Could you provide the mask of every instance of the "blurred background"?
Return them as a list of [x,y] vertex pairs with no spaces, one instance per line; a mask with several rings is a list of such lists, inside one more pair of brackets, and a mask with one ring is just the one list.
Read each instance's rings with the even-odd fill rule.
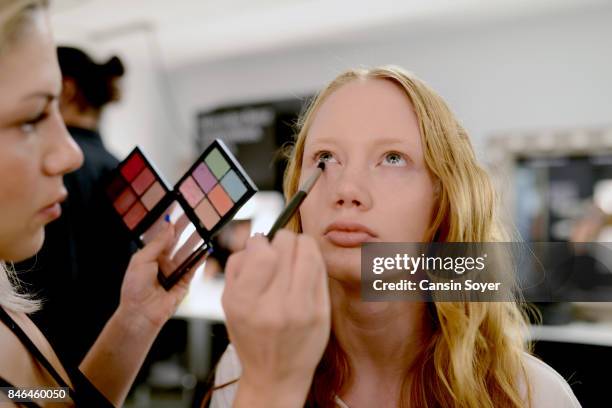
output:
[[[138,143],[173,185],[210,141],[218,136],[228,143],[262,192],[240,212],[231,230],[238,236],[267,229],[284,204],[280,192],[283,164],[276,159],[278,147],[291,139],[295,120],[308,98],[340,72],[351,67],[396,64],[417,73],[445,98],[471,134],[478,156],[494,176],[503,194],[504,214],[526,241],[610,241],[612,231],[607,225],[612,206],[612,2],[605,0],[455,0],[373,1],[266,0],[52,0],[52,20],[58,44],[81,47],[100,61],[117,54],[125,65],[122,102],[112,105],[103,117],[101,130],[107,147],[121,159]],[[158,341],[130,396],[128,407],[198,407],[213,368],[227,342],[220,302],[223,260],[200,271],[190,294],[173,320],[173,330]],[[584,406],[600,406],[606,387],[591,366],[612,364],[612,308],[606,303],[540,305],[545,325],[531,329],[537,353],[567,379]]]

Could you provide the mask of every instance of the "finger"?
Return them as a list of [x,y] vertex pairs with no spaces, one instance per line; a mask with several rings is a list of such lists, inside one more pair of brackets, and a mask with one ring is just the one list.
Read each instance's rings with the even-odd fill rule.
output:
[[179,217],[174,225],[175,225],[175,236],[172,245],[173,250],[178,244],[180,240],[183,233],[190,223],[189,219],[187,217],[183,212]]
[[274,278],[273,285],[284,292],[288,290],[291,284],[292,276],[294,272],[295,252],[297,241],[297,236],[296,234],[285,229],[281,229],[276,233],[271,245],[277,252],[279,257],[278,266],[278,271]]
[[197,231],[193,231],[189,238],[185,242],[178,250],[174,256],[173,261],[180,264],[198,247],[202,240],[198,232]]
[[264,292],[270,284],[276,273],[278,261],[276,252],[271,246],[266,238],[262,236],[255,236],[248,240],[244,251],[243,260],[238,274],[235,278],[234,285],[242,291],[246,291],[252,294],[260,294]]
[[159,232],[147,245],[134,256],[141,262],[152,262],[157,260],[157,258],[165,252],[171,250],[174,237],[174,229],[173,224],[167,223],[166,227]]
[[243,263],[245,255],[245,250],[243,250],[232,254],[229,256],[227,262],[226,261],[225,274],[226,286],[232,286],[238,277],[240,273]]
[[165,213],[167,214],[162,215],[159,219],[155,221],[153,225],[143,233],[142,238],[143,238],[143,242],[147,243],[152,241],[161,231],[165,229],[167,222],[165,217],[169,217],[169,213]]
[[175,227],[177,231],[177,235],[180,235],[187,227],[190,223],[189,219],[185,213],[182,213],[177,220],[175,224]]
[[322,287],[326,286],[327,278],[326,270],[324,266],[324,262],[318,245],[312,237],[302,234],[297,237],[295,256],[294,274],[289,291],[293,296],[297,296],[307,294],[314,294],[323,290]]

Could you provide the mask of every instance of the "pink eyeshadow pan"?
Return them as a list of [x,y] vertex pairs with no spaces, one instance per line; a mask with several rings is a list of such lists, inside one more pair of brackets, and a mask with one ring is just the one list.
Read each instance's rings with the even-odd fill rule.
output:
[[231,199],[219,183],[215,188],[214,187],[208,195],[209,199],[214,206],[218,213],[223,217],[232,207],[234,205]]
[[157,180],[146,192],[141,198],[141,200],[144,205],[148,210],[152,210],[155,205],[164,197],[165,191]]
[[183,182],[179,188],[180,191],[190,205],[194,207],[201,201],[204,196],[202,190],[198,187],[196,183],[190,175]]
[[217,182],[217,180],[204,163],[200,163],[198,167],[193,171],[193,177],[198,183],[205,193],[209,193],[209,192],[214,186]]
[[138,195],[142,195],[143,192],[152,184],[155,179],[154,175],[149,168],[145,168],[136,179],[132,182],[132,186],[134,190]]
[[124,190],[114,202],[113,204],[116,210],[122,215],[128,210],[137,198],[137,197],[130,187],[129,187]]
[[144,217],[147,213],[147,211],[143,205],[139,202],[136,203],[127,213],[123,218],[124,222],[130,229],[134,229],[134,228]]
[[194,211],[206,228],[206,229],[211,230],[217,223],[220,219],[219,215],[215,211],[209,201],[205,197]]

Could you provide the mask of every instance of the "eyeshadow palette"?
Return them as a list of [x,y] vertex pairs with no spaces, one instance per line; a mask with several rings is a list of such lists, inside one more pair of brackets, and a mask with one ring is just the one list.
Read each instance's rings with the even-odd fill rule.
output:
[[169,205],[174,200],[169,187],[140,149],[137,146],[119,166],[117,171],[106,190],[108,195],[111,200],[116,211],[122,218],[124,223],[128,229],[138,236],[145,232]]
[[195,247],[188,255],[182,250],[176,249],[177,256],[172,264],[161,266],[158,278],[167,290],[203,256],[212,249],[211,240],[233,217],[236,213],[256,192],[257,188],[242,167],[222,141],[217,139],[207,148],[171,190],[139,147],[135,148],[119,166],[112,179],[107,185],[107,194],[126,227],[131,231],[140,246],[145,245],[163,223],[167,217],[171,217],[175,223],[181,222],[183,226],[187,225],[185,232],[192,234],[186,241]]
[[225,145],[221,141],[217,141],[208,147],[195,163],[179,181],[175,188],[178,200],[204,239],[209,239],[231,220],[240,207],[257,191],[256,187]]

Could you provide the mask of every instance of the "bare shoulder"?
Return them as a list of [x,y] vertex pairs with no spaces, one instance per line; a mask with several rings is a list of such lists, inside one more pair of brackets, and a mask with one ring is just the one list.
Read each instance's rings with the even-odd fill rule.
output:
[[531,396],[532,408],[572,408],[581,407],[572,390],[568,383],[560,374],[547,364],[536,357],[525,353],[523,359],[530,388]]
[[[35,359],[14,333],[4,324],[0,322],[0,376],[15,386],[27,386],[27,387],[56,385],[55,381],[47,371]],[[42,333],[24,313],[18,313],[7,310],[7,312],[28,337],[69,385],[72,385],[67,375],[57,356]]]
[[24,378],[23,373],[28,373],[31,369],[31,361],[27,352],[9,328],[5,325],[0,323],[0,376],[7,381],[16,385],[23,382]]

